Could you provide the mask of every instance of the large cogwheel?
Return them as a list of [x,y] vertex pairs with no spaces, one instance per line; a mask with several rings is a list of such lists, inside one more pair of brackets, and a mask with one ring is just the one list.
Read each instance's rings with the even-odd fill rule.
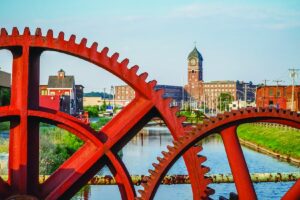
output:
[[[75,41],[75,36],[71,35],[69,39],[65,40],[63,31],[59,33],[57,38],[53,36],[53,31],[49,30],[44,36],[40,28],[36,29],[35,33],[31,34],[29,28],[25,28],[21,35],[17,28],[13,28],[12,33],[8,34],[5,29],[1,29],[0,38],[0,49],[8,49],[13,54],[11,102],[9,106],[0,107],[0,121],[11,121],[9,152],[9,166],[8,181],[0,180],[0,199],[67,199],[71,197],[97,173],[104,165],[108,165],[118,184],[122,199],[133,199],[137,197],[127,169],[117,153],[146,123],[154,117],[159,117],[164,120],[175,140],[180,142],[179,138],[183,137],[192,127],[183,127],[184,118],[175,116],[178,111],[177,107],[169,108],[171,99],[164,99],[162,90],[155,91],[156,81],[146,82],[147,73],[137,74],[139,66],[127,67],[129,60],[118,61],[119,53],[114,53],[110,58],[107,54],[108,48],[104,48],[99,52],[97,43],[93,43],[90,47],[86,47],[87,41],[84,37],[78,45]],[[39,106],[39,85],[40,55],[45,51],[54,51],[64,53],[87,61],[110,72],[125,82],[134,89],[136,95],[133,101],[127,106],[104,127],[98,132],[93,131],[92,129],[75,118],[66,114]],[[84,145],[67,160],[43,183],[39,183],[39,122],[46,122],[64,128],[84,141]],[[200,147],[192,147],[183,154],[191,182],[194,199],[205,199],[214,191],[206,186],[212,181],[203,175],[208,172],[208,168],[199,166],[205,161],[204,157],[196,157]],[[161,169],[167,167],[163,164],[165,158],[158,158],[160,164],[154,165],[156,170],[150,171],[152,177],[160,178],[155,174],[161,173]],[[170,153],[162,152],[167,158]],[[169,147],[170,151],[177,146]],[[146,196],[154,196],[154,193]],[[142,196],[146,195],[142,191]]]
[[[243,109],[222,114],[205,121],[203,125],[200,125],[196,131],[195,130],[191,131],[184,136],[173,142],[175,147],[169,148],[169,151],[164,153],[164,158],[159,159],[160,163],[154,165],[156,173],[154,175],[150,176],[148,182],[144,184],[144,190],[141,191],[142,196],[136,199],[145,200],[153,199],[158,187],[160,184],[163,178],[178,158],[188,152],[190,148],[194,148],[194,145],[202,139],[213,134],[220,134],[224,143],[225,149],[236,187],[238,194],[238,198],[244,200],[252,200],[257,199],[258,194],[256,194],[250,177],[248,168],[237,136],[236,129],[240,124],[251,122],[259,122],[276,123],[285,125],[300,129],[300,115],[295,112],[290,111],[264,108],[252,108],[248,109]],[[300,199],[300,179],[298,179],[294,185],[286,192],[282,198],[284,200],[296,200]]]

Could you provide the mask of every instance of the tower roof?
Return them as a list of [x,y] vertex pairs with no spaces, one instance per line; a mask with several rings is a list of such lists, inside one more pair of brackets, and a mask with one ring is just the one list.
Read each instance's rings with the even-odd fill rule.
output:
[[203,61],[203,58],[199,51],[198,51],[196,47],[195,47],[192,52],[190,52],[189,56],[188,54],[188,59],[191,59],[193,57],[198,59],[202,61]]

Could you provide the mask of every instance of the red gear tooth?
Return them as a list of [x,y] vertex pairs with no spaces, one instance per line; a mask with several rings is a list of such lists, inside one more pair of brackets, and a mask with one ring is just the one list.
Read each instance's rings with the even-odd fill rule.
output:
[[86,38],[82,38],[82,39],[79,45],[81,49],[82,48],[86,48],[87,43],[87,39]]
[[129,70],[131,74],[135,74],[136,75],[139,69],[139,66],[135,65],[134,66],[129,69]]
[[206,157],[201,155],[197,155],[200,163],[202,163],[206,161],[208,159]]
[[158,97],[162,98],[162,97],[164,93],[164,89],[160,89],[156,90],[156,93]]
[[153,170],[149,169],[148,171],[151,175],[155,175],[157,173]]
[[157,82],[156,80],[153,80],[148,83],[152,89],[153,88],[156,86]]
[[128,66],[129,62],[129,59],[125,58],[127,59],[124,59],[121,63],[122,70],[126,70]]
[[171,110],[174,115],[176,115],[179,111],[179,107],[178,106],[175,106],[171,107]]
[[118,62],[119,54],[120,53],[115,52],[117,53],[114,53],[111,57],[111,62],[113,63],[117,63]]
[[53,39],[53,30],[51,29],[50,28],[47,32],[47,36],[46,34],[47,39]]
[[167,149],[170,151],[174,151],[175,149],[175,148],[169,145],[167,145]]
[[145,189],[147,189],[147,184],[145,183],[141,183],[141,186]]
[[159,166],[160,165],[156,163],[152,163],[152,165],[154,168],[158,168]]
[[174,141],[171,142],[175,145],[173,146],[176,147],[180,145],[181,144],[177,141],[172,140]]
[[65,36],[64,32],[59,32],[58,39],[60,41],[64,41],[64,34]]
[[107,57],[108,51],[109,53],[109,48],[108,47],[104,47],[101,52],[100,54],[105,57]]
[[25,27],[23,33],[24,36],[30,36],[31,35],[29,27]]
[[166,107],[170,107],[171,101],[172,103],[172,98],[165,98],[164,101]]
[[147,79],[148,75],[149,74],[145,72],[139,75],[140,80],[145,81]]
[[143,190],[138,190],[138,191],[142,196],[145,195],[145,191]]
[[160,157],[157,157],[157,159],[159,162],[163,162],[164,159]]
[[12,36],[19,36],[19,31],[17,27],[13,27],[12,32]]
[[42,36],[42,33],[41,28],[37,28],[35,32],[35,36]]
[[73,34],[72,34],[69,39],[69,43],[74,44],[75,44],[76,40],[76,36]]
[[93,58],[97,59],[99,55],[98,50],[97,52],[98,44],[97,42],[94,42],[90,48],[89,57],[93,59]]
[[169,155],[169,152],[162,151],[162,155],[166,157],[167,156]]
[[7,36],[8,34],[6,29],[5,28],[1,28],[1,36]]

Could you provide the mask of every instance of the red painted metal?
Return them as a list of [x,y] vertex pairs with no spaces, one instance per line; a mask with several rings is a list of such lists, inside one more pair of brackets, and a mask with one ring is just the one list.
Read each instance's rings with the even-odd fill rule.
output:
[[[155,168],[155,173],[149,179],[145,186],[143,191],[141,191],[141,196],[137,198],[143,200],[153,199],[158,187],[166,173],[177,160],[181,156],[190,148],[193,148],[198,141],[212,134],[221,133],[229,160],[231,169],[233,173],[235,183],[237,187],[238,193],[240,199],[256,199],[256,195],[254,192],[252,184],[249,178],[248,169],[243,156],[240,145],[236,137],[235,128],[240,124],[252,122],[266,122],[275,123],[292,126],[292,127],[299,128],[300,122],[300,115],[294,112],[289,111],[264,108],[252,108],[250,109],[244,109],[222,114],[205,121],[204,124],[199,126],[197,130],[187,130],[185,136],[180,138],[174,142],[174,147],[170,148],[168,152],[164,153],[164,157],[158,161],[159,163],[154,164]],[[299,191],[300,191],[299,179],[294,186],[288,191],[284,197],[284,199],[299,199],[300,197]],[[208,197],[202,198],[207,199]]]
[[[71,197],[97,173],[104,165],[108,165],[118,184],[122,199],[152,199],[163,177],[175,161],[182,155],[186,164],[192,187],[194,199],[208,199],[210,194],[214,192],[208,185],[212,181],[204,176],[210,169],[202,165],[206,158],[202,156],[196,156],[202,148],[194,145],[203,138],[216,132],[222,132],[225,145],[238,189],[242,182],[237,176],[242,175],[247,178],[247,168],[240,151],[238,160],[233,158],[234,152],[227,147],[232,144],[238,152],[240,147],[230,131],[226,131],[228,125],[235,126],[245,122],[258,121],[266,121],[291,125],[299,128],[299,118],[297,114],[286,111],[268,110],[246,110],[229,113],[208,120],[199,130],[189,126],[183,127],[182,123],[185,119],[176,117],[177,107],[169,108],[171,99],[162,99],[163,90],[154,90],[157,81],[146,82],[147,73],[137,74],[138,66],[128,67],[128,58],[118,63],[118,53],[114,53],[111,57],[107,56],[108,48],[103,48],[101,52],[97,51],[97,43],[93,43],[91,47],[86,47],[87,40],[83,38],[79,44],[75,44],[75,38],[73,34],[68,41],[64,39],[64,33],[59,33],[58,37],[54,39],[52,29],[44,37],[38,28],[33,36],[26,27],[23,34],[19,34],[18,29],[14,28],[10,36],[5,29],[1,29],[0,36],[0,49],[8,49],[13,53],[12,94],[10,106],[0,107],[0,121],[11,121],[11,128],[9,158],[9,180],[6,182],[0,178],[0,200],[17,195],[33,196],[39,199],[67,199]],[[65,53],[83,59],[108,71],[121,79],[134,89],[136,96],[134,100],[97,133],[79,119],[53,109],[46,108],[39,104],[39,61],[41,53],[48,50]],[[141,196],[137,197],[128,172],[122,160],[118,157],[117,153],[152,117],[160,117],[168,127],[174,139],[174,146],[168,146],[168,152],[163,152],[163,158],[158,157],[159,163],[153,164],[155,170],[149,170],[151,175],[147,183],[143,183],[144,190],[140,191]],[[42,184],[38,183],[39,122],[47,122],[67,130],[82,139],[86,143],[67,160]],[[248,185],[242,187],[251,192],[251,184],[247,181]],[[242,169],[238,168],[235,162],[244,163]],[[247,192],[237,189],[242,198]],[[295,189],[291,189],[291,193],[300,188],[297,184]]]
[[[25,194],[44,199],[63,199],[71,197],[77,191],[99,170],[105,165],[109,166],[119,184],[122,199],[132,199],[137,197],[126,168],[116,154],[152,117],[160,117],[168,121],[172,135],[177,138],[185,133],[181,123],[183,119],[179,119],[175,116],[177,109],[169,109],[170,99],[162,99],[163,90],[155,91],[156,81],[145,82],[148,73],[137,75],[138,65],[128,69],[128,58],[118,63],[118,52],[109,57],[107,56],[108,48],[103,48],[102,52],[97,51],[97,43],[93,43],[91,47],[86,47],[86,38],[82,39],[77,45],[73,34],[67,42],[64,38],[64,33],[60,32],[57,38],[53,38],[53,33],[50,29],[44,37],[40,29],[36,30],[35,34],[31,34],[29,28],[25,28],[23,34],[19,34],[18,28],[14,28],[10,36],[5,29],[1,29],[0,38],[0,49],[9,49],[13,55],[13,72],[11,106],[0,108],[0,114],[1,120],[11,120],[11,128],[9,166],[9,179],[7,183],[0,179],[1,199],[16,194]],[[43,108],[43,104],[39,104],[39,61],[41,53],[47,50],[61,52],[86,60],[110,72],[124,81],[135,90],[136,98],[100,131],[96,133],[79,120],[56,110]],[[38,184],[38,124],[41,120],[66,129],[81,138],[86,144],[82,147],[61,166],[42,184]],[[196,148],[191,150],[184,155],[186,162],[189,162],[189,172],[194,190],[197,198],[200,182],[206,179],[199,168],[200,160],[194,154],[200,150]],[[206,183],[201,183],[201,188],[206,188]],[[13,113],[13,117],[8,117]]]
[[220,132],[222,137],[225,148],[229,163],[231,169],[238,194],[240,199],[247,200],[247,199],[252,200],[257,199],[246,162],[239,142],[236,131],[237,126],[232,126],[225,129],[224,129]]

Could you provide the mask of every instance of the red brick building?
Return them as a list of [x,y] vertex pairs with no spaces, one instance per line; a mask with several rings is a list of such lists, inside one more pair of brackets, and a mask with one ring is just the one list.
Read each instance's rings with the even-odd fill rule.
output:
[[62,68],[57,75],[49,76],[48,85],[40,85],[40,106],[62,111],[72,115],[77,115],[83,111],[83,85],[75,85],[75,80],[74,76],[67,76]]
[[126,85],[122,85],[118,86],[115,86],[114,90],[115,92],[115,100],[121,100],[128,101],[128,103],[135,98],[135,92],[130,86]]
[[298,84],[294,89],[294,105],[292,106],[292,86],[261,86],[257,88],[256,99],[256,103],[257,107],[273,107],[285,109],[292,109],[293,106],[294,107],[294,111],[300,111],[300,87]]

